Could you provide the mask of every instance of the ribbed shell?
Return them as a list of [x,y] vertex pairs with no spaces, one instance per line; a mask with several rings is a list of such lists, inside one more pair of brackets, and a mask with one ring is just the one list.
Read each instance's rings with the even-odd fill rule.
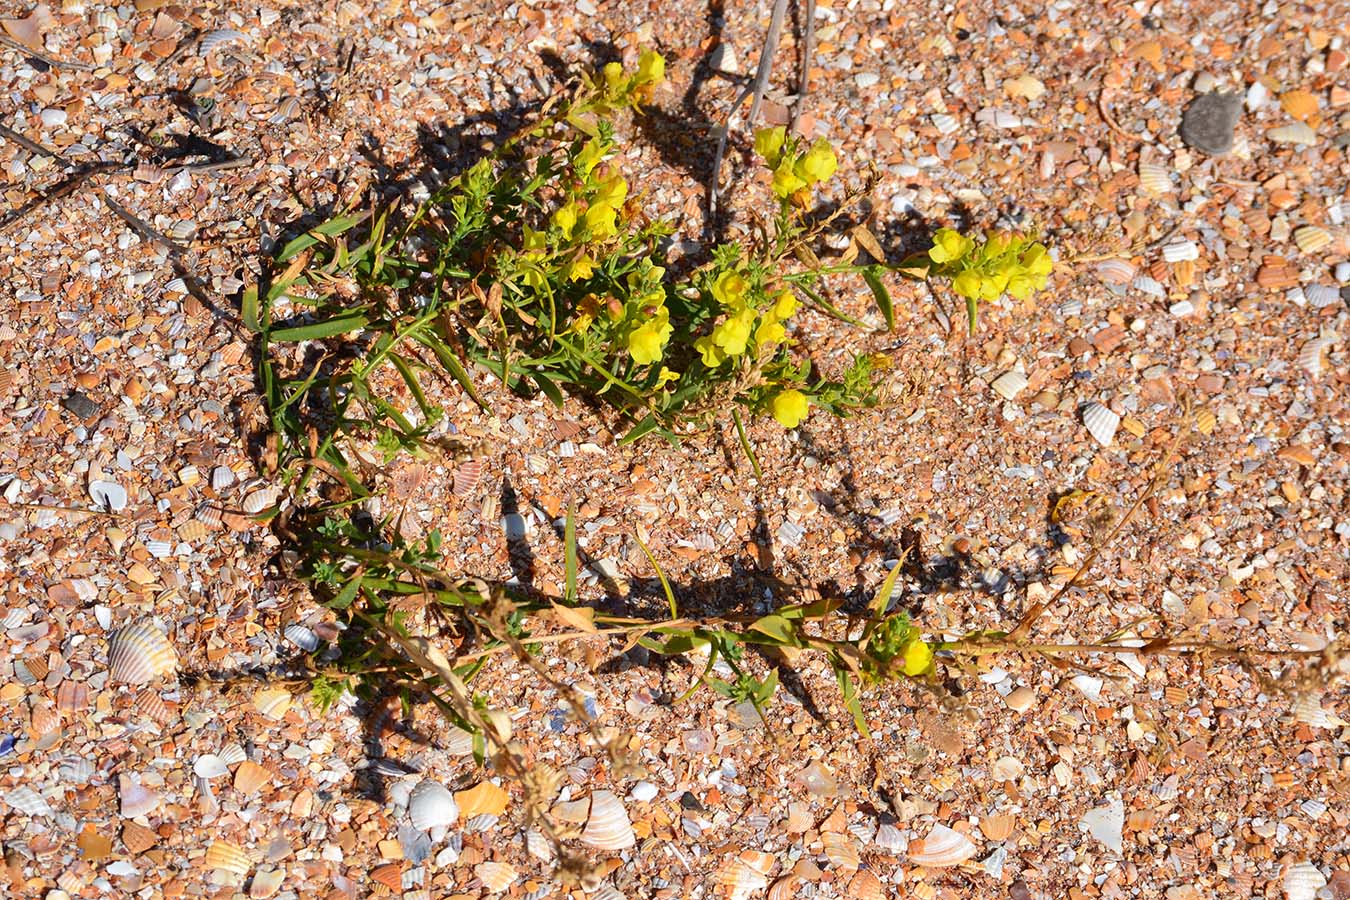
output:
[[112,635],[109,642],[109,657],[110,675],[113,680],[139,685],[147,683],[159,677],[170,675],[176,671],[178,663],[176,653],[166,635],[149,620],[138,620],[123,627]]
[[51,814],[52,810],[46,799],[29,787],[20,786],[11,790],[4,795],[4,802],[13,809],[30,816],[47,816]]
[[300,624],[291,624],[284,629],[284,637],[297,647],[306,652],[312,652],[317,649],[320,643],[318,636],[312,629]]
[[233,781],[234,788],[247,796],[258,792],[272,780],[272,773],[265,767],[246,759],[236,770]]
[[1333,334],[1328,334],[1306,342],[1301,349],[1297,359],[1297,364],[1315,379],[1320,377],[1324,371],[1323,356],[1337,343],[1337,336]]
[[1169,263],[1175,263],[1199,259],[1199,249],[1195,242],[1190,240],[1175,240],[1163,246],[1162,250],[1164,260]]
[[943,825],[936,825],[920,845],[911,845],[910,860],[918,865],[934,868],[958,865],[971,857],[977,851],[974,843],[960,833]]
[[1171,178],[1171,170],[1164,166],[1151,163],[1140,163],[1139,168],[1139,178],[1141,187],[1148,193],[1159,194],[1174,190],[1175,186]]
[[1285,874],[1283,881],[1283,887],[1286,900],[1314,900],[1318,892],[1327,885],[1327,881],[1318,868],[1307,861],[1290,865]]
[[261,691],[254,696],[253,702],[255,707],[263,716],[274,721],[279,721],[284,718],[292,703],[292,696],[289,691],[281,688],[269,688]]
[[1000,376],[992,382],[991,387],[994,392],[1006,400],[1013,401],[1019,393],[1026,388],[1029,382],[1025,374],[1017,371],[1009,371]]
[[232,872],[239,875],[247,874],[252,864],[244,850],[236,845],[226,841],[216,840],[211,843],[206,852],[205,859],[207,868]]
[[1090,435],[1103,447],[1110,446],[1120,422],[1120,417],[1115,413],[1099,403],[1094,402],[1088,405],[1083,414],[1083,422]]
[[861,862],[856,844],[850,836],[846,834],[832,832],[823,834],[824,853],[835,868],[847,870],[856,870]]
[[597,849],[606,850],[620,850],[633,846],[636,842],[635,834],[625,808],[619,797],[611,791],[599,790],[592,793],[590,815],[581,837],[582,842]]
[[204,56],[216,49],[231,42],[242,42],[247,40],[247,35],[237,30],[229,29],[220,29],[208,33],[202,38],[200,46],[200,54]]
[[1278,143],[1301,144],[1310,145],[1316,143],[1317,139],[1316,132],[1306,124],[1301,122],[1297,122],[1292,124],[1279,127],[1269,130],[1266,134],[1269,139]]
[[1332,235],[1326,230],[1318,226],[1306,225],[1294,230],[1292,236],[1295,243],[1304,254],[1313,254],[1327,247],[1332,242]]
[[715,881],[723,890],[728,900],[746,900],[750,895],[768,887],[768,880],[764,874],[740,858],[732,858],[723,864],[718,870],[715,876]]
[[444,746],[445,751],[451,755],[458,756],[470,755],[473,751],[474,736],[472,733],[452,725],[445,739]]
[[439,783],[425,778],[415,786],[410,795],[408,809],[410,820],[414,828],[424,831],[451,825],[458,819],[459,811],[455,798],[448,789]]
[[1137,273],[1137,268],[1127,260],[1121,259],[1106,259],[1097,263],[1096,270],[1098,277],[1103,281],[1109,284],[1123,285],[1130,283]]
[[1331,711],[1322,706],[1322,697],[1320,693],[1304,693],[1299,696],[1294,707],[1294,715],[1297,722],[1320,728],[1332,728],[1350,724],[1341,719]]
[[495,893],[506,890],[517,878],[517,871],[513,866],[504,863],[488,861],[481,863],[474,867],[474,873],[488,890]]

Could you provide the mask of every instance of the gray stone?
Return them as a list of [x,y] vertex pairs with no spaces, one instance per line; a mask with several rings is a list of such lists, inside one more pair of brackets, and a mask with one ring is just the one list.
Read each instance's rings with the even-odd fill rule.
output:
[[1206,93],[1193,99],[1183,113],[1180,129],[1181,139],[1189,146],[1212,155],[1223,155],[1231,151],[1234,143],[1234,133],[1241,116],[1242,100],[1239,95],[1226,93]]
[[61,401],[63,407],[81,420],[89,419],[99,412],[98,404],[81,391],[73,391]]

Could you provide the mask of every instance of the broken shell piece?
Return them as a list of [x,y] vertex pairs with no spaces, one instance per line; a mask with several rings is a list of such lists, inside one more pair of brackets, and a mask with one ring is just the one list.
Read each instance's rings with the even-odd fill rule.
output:
[[994,392],[1006,400],[1011,401],[1023,390],[1027,387],[1029,381],[1025,374],[1015,371],[1009,371],[1000,376],[992,382],[991,387]]
[[240,847],[225,841],[216,840],[211,843],[205,855],[206,868],[222,870],[244,876],[250,869],[252,864],[245,852]]
[[279,495],[276,489],[271,487],[266,487],[252,492],[245,497],[241,505],[242,510],[249,515],[255,515],[260,513],[276,504]]
[[1313,727],[1324,728],[1338,727],[1350,724],[1322,706],[1322,695],[1318,693],[1303,693],[1297,698],[1294,708],[1294,715],[1297,722]]
[[1304,254],[1313,254],[1327,247],[1332,242],[1332,236],[1328,231],[1318,226],[1306,225],[1295,229],[1292,234],[1294,242]]
[[852,900],[883,900],[884,897],[888,896],[879,878],[871,872],[866,870],[858,870],[848,883],[847,896]]
[[193,772],[197,777],[209,780],[227,775],[229,770],[223,760],[215,754],[205,754],[194,761]]
[[118,789],[120,804],[120,814],[125,818],[135,818],[146,815],[158,808],[160,804],[160,798],[157,793],[141,785],[139,781],[126,774],[120,774],[118,780]]
[[1297,122],[1292,124],[1271,129],[1266,133],[1268,138],[1277,143],[1313,145],[1317,140],[1316,132],[1304,122]]
[[408,810],[413,827],[421,831],[429,831],[435,828],[449,826],[459,818],[459,809],[454,797],[448,789],[439,783],[425,778],[415,786],[410,795]]
[[272,773],[265,767],[250,760],[245,760],[235,772],[233,783],[234,788],[247,796],[258,792],[271,781]]
[[450,726],[449,731],[444,743],[446,752],[454,756],[464,756],[473,753],[474,735],[470,732],[455,726]]
[[1099,262],[1096,267],[1097,274],[1105,283],[1120,285],[1129,284],[1135,277],[1137,273],[1136,267],[1128,261],[1123,259],[1107,259]]
[[961,833],[942,825],[935,825],[933,829],[922,842],[912,845],[909,855],[910,860],[918,865],[934,868],[958,865],[973,856],[976,851],[974,843]]
[[504,891],[517,879],[517,871],[513,866],[504,863],[489,861],[478,864],[474,869],[474,873],[489,891],[495,893]]
[[1318,868],[1309,862],[1305,861],[1288,866],[1283,881],[1283,887],[1286,900],[1314,900],[1320,890],[1327,885],[1327,881]]
[[1315,379],[1319,378],[1324,371],[1323,360],[1324,355],[1335,345],[1338,337],[1334,334],[1325,334],[1304,344],[1297,358],[1297,364]]
[[254,698],[254,706],[264,716],[274,721],[279,721],[284,718],[292,703],[292,697],[289,691],[279,688],[261,690]]
[[218,755],[223,763],[227,766],[235,765],[241,763],[247,758],[243,747],[237,743],[233,743],[222,748]]
[[831,832],[823,834],[824,853],[834,867],[843,870],[857,870],[860,864],[860,858],[856,844],[849,835]]
[[611,791],[599,790],[592,793],[589,819],[581,835],[581,841],[589,846],[603,850],[620,850],[633,846],[636,842],[635,834],[621,799]]
[[19,786],[9,791],[3,798],[4,802],[13,809],[28,816],[51,816],[52,810],[45,798],[28,786]]
[[1139,168],[1139,179],[1141,187],[1149,194],[1159,194],[1172,191],[1175,187],[1171,178],[1171,170],[1164,166],[1150,163],[1140,163]]
[[728,900],[746,900],[751,895],[769,886],[765,874],[738,857],[729,860],[720,867],[715,876],[716,883],[723,889]]
[[1195,242],[1190,240],[1175,240],[1162,247],[1164,260],[1169,263],[1175,263],[1199,259],[1199,249]]
[[172,674],[177,668],[176,654],[166,635],[149,620],[139,620],[123,627],[112,635],[109,642],[110,677],[114,680],[137,685],[148,683],[158,677]]
[[1120,422],[1120,417],[1115,413],[1099,403],[1094,402],[1088,405],[1083,414],[1083,422],[1090,435],[1103,447],[1110,446]]

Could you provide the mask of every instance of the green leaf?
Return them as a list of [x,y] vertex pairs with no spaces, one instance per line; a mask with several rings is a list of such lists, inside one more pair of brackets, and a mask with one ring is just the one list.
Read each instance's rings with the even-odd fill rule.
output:
[[644,419],[635,426],[620,439],[619,444],[620,446],[632,443],[651,433],[659,427],[659,423],[653,414],[648,414]]
[[254,333],[261,333],[262,329],[259,317],[258,286],[254,284],[244,290],[241,302],[241,317],[243,325],[250,331]]
[[676,599],[670,584],[654,556],[644,542],[634,533],[634,539],[647,557],[657,575],[667,600],[671,619],[678,619],[678,609]]
[[856,728],[865,737],[870,739],[871,735],[864,716],[858,694],[856,684],[850,676],[846,668],[841,665],[835,665],[834,670],[845,706],[853,716]]
[[565,562],[565,599],[570,603],[575,603],[577,599],[577,586],[578,566],[575,506],[569,502],[564,526]]
[[279,342],[294,342],[331,337],[362,329],[369,324],[369,319],[362,313],[348,313],[317,322],[275,330],[270,333],[271,340]]
[[[787,618],[778,614],[770,614],[757,620],[749,626],[749,631],[758,632],[772,639],[774,643],[782,645],[795,645],[797,641],[795,624]],[[753,640],[753,636],[748,634],[746,640]]]
[[415,335],[415,339],[431,350],[441,364],[451,376],[465,391],[484,412],[491,412],[490,408],[475,390],[469,373],[450,349],[439,339],[431,335],[419,332]]
[[869,608],[874,618],[879,619],[884,616],[888,607],[894,588],[905,562],[906,551],[885,578]]
[[349,607],[354,600],[361,586],[363,578],[362,574],[358,573],[346,583],[339,593],[327,604],[330,608],[342,610]]
[[562,409],[564,405],[564,398],[558,386],[549,378],[538,371],[530,373],[530,377],[540,389],[558,409]]
[[895,325],[892,299],[880,276],[881,267],[868,267],[862,270],[862,276],[872,292],[885,322],[888,330],[893,330]]

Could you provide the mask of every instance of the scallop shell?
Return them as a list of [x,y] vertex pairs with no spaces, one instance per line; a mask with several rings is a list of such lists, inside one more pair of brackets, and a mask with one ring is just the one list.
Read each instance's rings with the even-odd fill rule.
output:
[[1176,240],[1164,245],[1162,249],[1164,260],[1169,263],[1176,263],[1199,259],[1199,246],[1192,240]]
[[1176,190],[1171,177],[1171,170],[1164,166],[1152,163],[1139,163],[1139,179],[1141,187],[1147,192],[1153,194],[1159,194]]
[[991,387],[994,392],[1006,400],[1013,401],[1019,393],[1027,387],[1029,381],[1025,374],[1017,371],[1009,371],[1000,376],[992,382]]
[[264,788],[272,779],[272,772],[265,767],[250,760],[245,760],[235,771],[233,782],[234,789],[247,796],[251,796]]
[[450,726],[449,731],[444,741],[444,748],[447,753],[454,756],[464,756],[473,753],[474,736],[471,732],[455,726]]
[[454,797],[448,789],[439,783],[431,780],[422,780],[413,789],[410,795],[408,809],[410,820],[414,828],[423,831],[451,825],[458,819],[459,809]]
[[312,629],[300,624],[293,624],[286,627],[283,632],[286,639],[305,652],[312,652],[318,649],[320,642],[318,636]]
[[276,504],[279,495],[275,488],[267,487],[252,492],[244,498],[241,507],[244,512],[250,515],[255,515],[262,512]]
[[1099,403],[1094,402],[1088,405],[1083,413],[1083,422],[1090,435],[1103,447],[1110,446],[1120,422],[1120,417],[1115,413]]
[[30,816],[49,816],[53,811],[45,798],[31,788],[24,786],[18,786],[4,795],[4,802],[13,809]]
[[932,116],[931,121],[940,134],[945,136],[954,133],[959,127],[959,122],[955,117],[945,113],[940,113]]
[[856,844],[849,835],[831,832],[823,834],[824,853],[834,867],[846,870],[856,870],[861,862]]
[[750,895],[768,887],[768,880],[764,874],[740,858],[733,858],[719,868],[715,876],[716,883],[723,889],[728,900],[746,900]]
[[142,619],[124,626],[111,636],[109,642],[109,656],[110,676],[113,680],[138,685],[148,683],[161,676],[171,675],[177,668],[178,663],[176,654],[167,636],[149,620]]
[[883,823],[879,827],[873,841],[881,848],[890,854],[897,854],[906,849],[908,842],[902,831],[894,825],[889,823]]
[[1292,234],[1294,242],[1303,253],[1312,254],[1327,247],[1332,242],[1332,235],[1326,230],[1317,226],[1307,225],[1295,229]]
[[1162,298],[1166,296],[1166,289],[1155,279],[1147,275],[1142,274],[1135,277],[1132,284],[1135,289],[1151,296]]
[[1107,259],[1099,262],[1096,267],[1097,274],[1100,279],[1109,284],[1123,285],[1130,283],[1137,273],[1136,267],[1126,259]]
[[280,688],[269,688],[258,692],[253,699],[254,706],[263,716],[274,721],[279,721],[284,718],[292,703],[293,699],[290,691]]
[[1314,727],[1327,728],[1337,727],[1349,724],[1321,705],[1322,697],[1320,693],[1304,693],[1299,696],[1295,703],[1294,710],[1295,721]]
[[232,42],[242,42],[247,40],[247,35],[237,30],[231,29],[220,29],[207,33],[201,40],[199,52],[204,56],[218,48]]
[[1323,356],[1337,343],[1337,336],[1333,334],[1326,334],[1303,344],[1297,359],[1297,364],[1315,379],[1319,378],[1323,372]]
[[1321,284],[1309,284],[1303,290],[1306,301],[1314,308],[1320,309],[1340,303],[1340,291],[1333,287]]
[[474,873],[488,890],[495,893],[505,891],[518,877],[516,869],[509,864],[489,861],[481,863],[474,867]]
[[230,774],[228,768],[224,762],[217,754],[205,754],[197,758],[193,765],[193,771],[196,776],[209,780]]
[[1318,868],[1309,862],[1304,861],[1289,866],[1283,880],[1283,888],[1286,900],[1314,900],[1320,890],[1327,885],[1327,881]]
[[981,819],[979,825],[981,832],[987,840],[997,842],[1005,840],[1011,833],[1015,823],[1015,817],[1008,814],[996,814]]
[[853,900],[882,900],[887,895],[879,878],[871,872],[866,870],[858,870],[849,881],[847,889],[847,896]]
[[252,864],[243,849],[231,843],[215,839],[209,846],[205,855],[206,868],[234,873],[243,876],[251,869]]
[[958,865],[973,856],[976,851],[974,843],[961,833],[942,825],[935,825],[926,838],[916,847],[912,845],[909,859],[917,865],[933,868]]
[[223,748],[218,755],[222,762],[227,766],[235,765],[243,762],[247,757],[243,747],[237,743],[232,743]]
[[94,29],[105,32],[114,32],[118,30],[119,24],[116,14],[107,10],[98,10],[93,14],[92,21]]
[[531,856],[545,862],[551,862],[555,856],[555,852],[553,846],[541,831],[530,829],[526,834],[525,842],[527,850]]
[[623,803],[615,793],[604,789],[592,793],[590,815],[580,840],[589,846],[603,850],[620,850],[633,846],[636,842],[635,834]]
[[463,498],[471,494],[477,486],[483,474],[484,464],[481,459],[471,459],[456,467],[453,477],[452,493],[457,497]]
[[791,900],[796,894],[796,889],[802,878],[794,874],[788,874],[774,882],[767,894],[767,900]]

